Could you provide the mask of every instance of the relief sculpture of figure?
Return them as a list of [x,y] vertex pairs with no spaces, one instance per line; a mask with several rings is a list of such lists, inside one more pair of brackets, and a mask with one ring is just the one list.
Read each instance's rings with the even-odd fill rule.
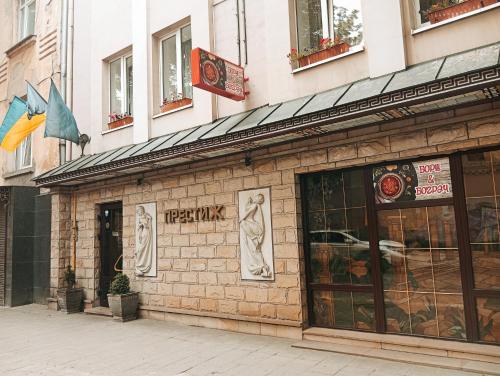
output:
[[152,216],[146,212],[144,206],[138,206],[137,213],[137,217],[138,221],[137,225],[136,250],[135,254],[136,258],[136,275],[142,276],[150,271],[152,267],[153,247],[153,235]]
[[253,275],[259,275],[265,278],[271,278],[271,272],[269,267],[266,263],[261,249],[265,234],[265,228],[263,212],[261,206],[264,202],[264,197],[262,194],[258,194],[249,198],[245,208],[244,214],[240,220],[240,231],[242,231],[243,238],[242,247],[242,252],[245,252],[249,260],[248,269]]

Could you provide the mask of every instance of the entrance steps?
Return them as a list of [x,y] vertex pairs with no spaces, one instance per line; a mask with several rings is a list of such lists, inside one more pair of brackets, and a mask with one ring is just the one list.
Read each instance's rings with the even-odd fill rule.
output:
[[112,317],[111,309],[107,307],[93,307],[89,308],[85,308],[84,310],[84,313],[88,314],[93,315],[103,316]]
[[303,331],[303,341],[293,344],[293,347],[341,353],[402,362],[413,364],[457,370],[489,375],[500,375],[500,346],[475,344],[444,340],[386,334],[371,333],[332,329],[318,328],[310,328]]

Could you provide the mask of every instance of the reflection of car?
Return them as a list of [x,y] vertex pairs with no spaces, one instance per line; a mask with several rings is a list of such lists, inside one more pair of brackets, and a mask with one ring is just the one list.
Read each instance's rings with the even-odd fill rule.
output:
[[[311,244],[326,243],[334,246],[335,247],[348,247],[352,250],[369,250],[369,241],[360,240],[344,231],[328,230],[324,231],[311,231],[309,234],[309,241]],[[379,240],[379,249],[386,258],[391,256],[398,257],[404,257],[403,253],[401,252],[404,244],[395,241],[387,240]]]

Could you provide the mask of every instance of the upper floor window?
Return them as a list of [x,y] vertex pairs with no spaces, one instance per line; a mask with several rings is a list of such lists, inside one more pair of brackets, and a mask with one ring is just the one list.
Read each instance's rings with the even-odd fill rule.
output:
[[19,25],[18,29],[19,41],[29,36],[34,34],[35,26],[36,2],[36,0],[19,0]]
[[[313,59],[316,61],[308,61],[306,65],[348,51],[350,47],[360,44],[363,38],[361,15],[361,7],[360,0],[296,0],[297,50],[292,51],[298,56],[291,56],[291,60],[298,60],[305,56],[309,56],[309,60]],[[304,65],[299,60],[299,65]]]
[[114,60],[109,63],[110,87],[110,91],[109,106],[110,110],[109,121],[109,128],[114,128],[132,123],[133,105],[133,64],[131,55],[126,55]]
[[497,3],[497,0],[412,0],[415,16],[415,27],[424,26],[444,21],[479,9],[493,4]]
[[18,170],[31,167],[32,165],[32,134],[30,134],[17,148],[15,152],[15,169]]
[[161,60],[160,65],[161,75],[161,95],[162,101],[161,112],[166,112],[185,105],[190,105],[192,101],[191,57],[192,42],[191,41],[191,27],[188,25],[171,34],[161,41]]

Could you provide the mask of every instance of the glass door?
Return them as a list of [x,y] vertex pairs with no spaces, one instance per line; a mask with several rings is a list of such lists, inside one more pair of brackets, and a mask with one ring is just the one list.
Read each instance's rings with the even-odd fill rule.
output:
[[309,312],[313,326],[374,331],[375,327],[375,317],[371,260],[371,251],[369,239],[364,177],[362,169],[311,175],[304,177],[303,185],[306,209],[306,235],[308,266],[308,286],[310,301]]

